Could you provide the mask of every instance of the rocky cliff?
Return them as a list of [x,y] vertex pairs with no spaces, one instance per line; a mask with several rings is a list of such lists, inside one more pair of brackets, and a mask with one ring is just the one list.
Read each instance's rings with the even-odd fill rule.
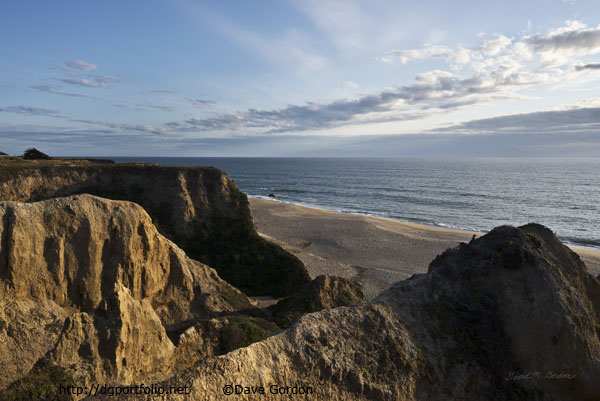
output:
[[359,287],[351,281],[341,277],[321,275],[317,277],[307,285],[302,288],[294,295],[283,299],[266,309],[278,326],[284,328],[288,326],[304,314],[338,307],[359,304],[365,302],[366,298]]
[[253,308],[247,296],[221,279],[213,269],[188,257],[175,244],[158,233],[149,216],[139,205],[131,202],[109,200],[89,195],[76,195],[33,203],[0,202],[0,323],[0,389],[29,373],[35,363],[38,369],[60,366],[73,383],[114,383],[129,384],[135,381],[162,378],[183,365],[176,366],[176,344],[179,333],[199,321],[212,319],[220,315]]
[[330,400],[436,400],[449,399],[472,400],[599,400],[600,394],[600,282],[590,275],[578,256],[560,243],[548,228],[533,224],[518,228],[501,227],[480,238],[447,251],[432,262],[427,273],[396,283],[392,288],[370,303],[307,314],[288,329],[265,340],[216,358],[208,358],[166,381],[163,385],[188,385],[192,389],[189,395],[170,394],[159,397],[132,395],[123,399],[216,400],[225,399],[224,391],[242,391],[235,399],[257,399],[254,395],[242,394],[262,388],[267,394],[259,398],[277,400],[286,392],[313,391],[309,396],[295,396],[301,399]]
[[84,160],[22,161],[17,160],[0,162],[0,200],[31,202],[69,195],[87,193],[115,200],[128,200],[139,204],[148,212],[159,231],[184,249],[189,256],[215,268],[222,278],[249,294],[282,296],[291,295],[301,285],[307,284],[310,280],[305,268],[299,260],[279,247],[264,240],[256,232],[249,209],[247,198],[222,171],[209,167],[163,167],[145,164],[102,164]]

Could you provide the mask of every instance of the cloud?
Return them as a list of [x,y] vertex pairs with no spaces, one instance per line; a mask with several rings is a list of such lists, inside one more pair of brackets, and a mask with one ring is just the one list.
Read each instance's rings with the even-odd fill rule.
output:
[[387,52],[383,57],[377,58],[377,60],[388,63],[392,63],[396,58],[403,64],[414,61],[432,58],[439,58],[447,60],[452,59],[455,51],[449,47],[436,45],[427,45],[421,49],[403,50],[395,50]]
[[563,66],[576,57],[586,56],[600,53],[600,26],[593,28],[589,28],[581,22],[572,20],[567,20],[564,26],[544,34],[529,35],[514,39],[501,34],[493,39],[487,40],[477,47],[471,48],[466,48],[462,46],[452,47],[428,44],[419,49],[403,50],[393,50],[376,59],[388,63],[392,63],[397,60],[403,64],[420,60],[441,59],[448,63],[453,71],[458,71],[468,67],[480,72],[511,64],[518,68],[522,68],[533,62],[540,62],[537,66],[529,65],[531,70],[536,69],[541,70]]
[[583,23],[576,21],[567,21],[565,26],[553,31],[546,35],[534,35],[526,40],[533,45],[534,49],[542,55],[542,60],[545,66],[555,66],[565,64],[570,57],[577,56],[592,55],[600,52],[600,26],[593,28],[589,28]]
[[501,34],[498,38],[491,40],[486,41],[480,49],[487,55],[494,56],[499,54],[503,50],[507,48],[511,43],[512,39],[507,37]]
[[121,81],[121,78],[110,75],[98,75],[94,76],[91,76],[94,81],[101,84],[115,83]]
[[186,97],[185,99],[189,102],[195,107],[201,109],[206,107],[212,105],[216,104],[216,102],[212,100],[203,99],[199,98],[194,98]]
[[354,0],[297,0],[292,3],[310,18],[317,28],[326,33],[329,38],[341,49],[355,49],[364,47],[367,40],[364,35],[373,28],[374,23],[372,17],[366,11],[369,7],[368,2],[364,8],[360,1]]
[[136,103],[136,105],[145,108],[150,108],[164,111],[168,112],[172,112],[176,110],[173,107],[164,105],[159,105],[151,103],[146,102],[144,103]]
[[575,68],[577,71],[588,70],[600,70],[600,63],[590,63],[586,64],[576,65]]
[[468,135],[445,133],[422,135],[366,135],[351,137],[286,135],[260,136],[237,136],[225,138],[203,138],[193,137],[171,138],[167,141],[163,137],[142,132],[126,132],[117,128],[95,128],[77,129],[55,126],[25,125],[8,125],[0,123],[0,135],[7,150],[17,153],[37,143],[42,144],[45,152],[55,155],[100,155],[104,156],[161,154],[167,156],[361,156],[381,156],[396,157],[400,156],[483,157],[530,157],[534,156],[587,157],[597,157],[600,146],[600,134],[591,133],[513,134]]
[[346,89],[350,89],[354,90],[359,89],[359,85],[354,82],[350,81],[343,81],[341,84],[342,87]]
[[304,105],[289,105],[283,108],[268,110],[253,109],[229,114],[223,113],[212,117],[188,119],[182,122],[173,122],[165,124],[167,128],[177,131],[222,131],[237,132],[254,128],[259,133],[278,133],[328,129],[341,126],[418,119],[437,113],[442,113],[462,108],[469,105],[516,96],[506,90],[510,88],[560,79],[560,74],[514,72],[509,69],[499,69],[486,74],[478,74],[465,78],[446,71],[436,70],[418,75],[411,85],[387,89],[383,91],[353,99],[343,99],[322,103],[310,102]]
[[97,69],[97,65],[80,60],[74,59],[70,60],[69,60],[62,65],[63,69],[70,70],[89,71]]
[[92,81],[82,78],[66,78],[64,79],[59,79],[59,81],[72,85],[85,86],[83,87],[97,88],[101,87],[105,89],[106,85],[100,82]]
[[34,115],[39,116],[62,117],[58,111],[44,108],[33,107],[27,106],[9,106],[7,107],[0,107],[0,112],[4,112],[15,113],[25,115],[33,116]]
[[83,94],[75,93],[64,92],[60,90],[59,91],[60,87],[58,87],[47,85],[31,85],[30,88],[35,89],[39,91],[48,93],[55,94],[72,97],[76,97],[89,98],[95,99],[95,97],[88,95]]
[[315,42],[301,31],[290,29],[280,35],[264,35],[245,28],[226,19],[221,16],[202,9],[203,20],[214,26],[219,32],[243,46],[253,53],[271,62],[291,69],[300,75],[304,75],[325,69],[330,63],[328,58],[315,50]]
[[170,134],[170,130],[163,127],[157,127],[150,125],[142,124],[115,123],[106,121],[98,120],[92,120],[81,119],[77,120],[70,120],[76,122],[92,125],[98,125],[117,130],[121,132],[125,131],[134,132],[145,133],[162,136]]
[[514,133],[535,134],[564,133],[591,133],[600,134],[600,107],[574,107],[562,110],[556,110],[500,116],[491,118],[474,120],[451,126],[432,130],[432,132],[444,132],[466,134]]
[[111,75],[87,74],[83,77],[84,73],[95,70],[97,69],[97,65],[80,60],[70,60],[59,66],[60,68],[68,72],[69,77],[57,80],[72,85],[76,85],[91,88],[107,87],[106,84],[115,83],[122,81],[122,78]]
[[177,92],[173,90],[159,89],[157,90],[151,90],[150,92],[154,93],[169,94],[174,94]]

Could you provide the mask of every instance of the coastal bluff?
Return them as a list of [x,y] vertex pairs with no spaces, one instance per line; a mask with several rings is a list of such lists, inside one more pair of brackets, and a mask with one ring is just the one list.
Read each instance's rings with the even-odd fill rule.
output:
[[448,250],[433,260],[427,272],[396,283],[387,291],[369,303],[306,314],[288,329],[261,341],[219,357],[205,359],[160,384],[166,386],[188,385],[192,391],[189,395],[147,396],[140,394],[121,397],[128,400],[222,400],[227,392],[241,391],[234,399],[256,399],[252,389],[265,392],[260,399],[277,400],[290,396],[284,392],[312,391],[311,395],[294,395],[300,399],[329,400],[469,400],[478,401],[503,400],[592,401],[600,398],[600,281],[592,276],[576,254],[560,242],[549,229],[534,223],[517,228],[506,226],[496,228],[486,235]]
[[83,383],[95,382],[128,384],[151,377],[164,378],[174,369],[185,367],[176,365],[176,346],[179,332],[196,322],[254,307],[247,296],[220,278],[214,269],[190,258],[172,242],[158,233],[147,213],[138,205],[131,202],[109,200],[85,194],[32,203],[0,202],[0,370],[0,389],[26,375],[57,367],[73,381]]
[[139,163],[120,164],[114,163],[102,163],[91,160],[64,159],[38,161],[6,160],[0,161],[0,201],[32,202],[58,197],[86,193],[114,200],[125,200],[137,203],[145,209],[160,232],[179,246],[191,257],[215,268],[223,279],[250,295],[290,296],[297,288],[310,282],[309,276],[303,264],[294,256],[259,236],[254,225],[246,196],[223,171],[210,167],[170,167]]

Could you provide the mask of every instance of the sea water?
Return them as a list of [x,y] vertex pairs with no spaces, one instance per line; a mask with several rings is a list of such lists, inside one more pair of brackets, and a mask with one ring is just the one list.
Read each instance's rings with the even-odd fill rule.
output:
[[118,157],[113,159],[119,162],[134,161],[155,162],[161,165],[194,166],[214,166],[223,170],[236,181],[241,190],[252,197],[266,197],[271,194],[280,201],[337,211],[375,216],[442,227],[480,232],[486,232],[498,225],[522,225],[533,221],[548,226],[566,243],[600,248],[600,159],[499,159],[366,158],[200,158]]

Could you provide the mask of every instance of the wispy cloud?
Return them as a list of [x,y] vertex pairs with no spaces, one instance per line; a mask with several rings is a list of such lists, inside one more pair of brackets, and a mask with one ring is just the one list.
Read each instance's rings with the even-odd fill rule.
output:
[[576,65],[575,68],[577,71],[588,70],[600,70],[600,63],[590,63],[586,64]]
[[515,71],[509,68],[502,67],[484,74],[478,74],[465,78],[447,71],[436,70],[418,75],[412,84],[387,90],[353,99],[341,99],[326,103],[310,102],[302,106],[292,105],[280,109],[268,110],[253,109],[231,114],[222,114],[206,118],[193,118],[185,121],[165,124],[168,128],[176,130],[216,131],[239,131],[250,128],[263,130],[262,133],[276,133],[326,129],[346,125],[398,121],[423,118],[434,113],[442,113],[462,108],[468,105],[518,96],[510,92],[511,88],[539,83],[558,81],[563,72],[557,71],[540,73]]
[[36,107],[24,106],[8,106],[6,107],[0,107],[0,112],[5,112],[14,113],[31,116],[41,116],[58,117],[62,117],[58,111],[50,109]]
[[213,14],[206,10],[202,10],[201,14],[205,21],[213,26],[225,36],[263,58],[278,65],[283,65],[302,75],[325,69],[331,63],[326,56],[315,50],[314,42],[308,36],[297,30],[289,30],[276,37],[265,35],[235,23],[217,14]]
[[143,108],[147,108],[160,110],[168,112],[172,112],[175,111],[175,108],[171,106],[163,105],[156,104],[147,102],[142,102],[144,103],[136,103],[136,105]]
[[121,81],[121,78],[110,75],[90,75],[90,76],[95,82],[103,84],[116,83]]
[[65,91],[60,90],[60,87],[53,86],[47,85],[31,85],[30,88],[43,92],[60,95],[72,97],[90,98],[94,99],[95,97],[88,95],[77,93],[63,92]]
[[157,90],[151,90],[150,92],[154,93],[167,94],[174,94],[177,92],[173,90],[163,89],[159,89]]
[[357,83],[350,81],[343,81],[341,84],[342,87],[346,89],[350,89],[354,90],[359,89],[359,85]]
[[567,109],[508,115],[491,118],[474,120],[451,126],[432,130],[432,132],[445,132],[465,134],[492,134],[506,133],[542,134],[555,133],[591,133],[600,134],[600,107],[573,107]]
[[105,89],[106,85],[100,82],[92,81],[87,79],[81,78],[66,78],[64,79],[59,79],[59,81],[72,85],[76,85],[85,87],[94,88],[99,88],[101,87]]
[[216,104],[216,102],[212,100],[198,98],[194,98],[186,97],[185,99],[189,102],[195,107],[200,109]]
[[117,123],[107,121],[97,120],[92,120],[80,119],[78,120],[72,120],[73,122],[77,122],[91,125],[102,126],[123,132],[135,132],[146,133],[156,135],[167,135],[171,133],[168,129],[145,124],[139,124]]
[[63,65],[62,63],[61,67],[64,69],[70,71],[76,70],[81,71],[91,71],[97,69],[97,65],[80,60],[74,59],[66,61]]
[[108,84],[121,82],[123,78],[105,74],[98,74],[88,73],[91,71],[97,70],[98,66],[81,60],[69,60],[59,66],[61,69],[69,73],[67,77],[63,78],[58,78],[57,80],[70,85],[75,85],[90,88],[108,88]]

